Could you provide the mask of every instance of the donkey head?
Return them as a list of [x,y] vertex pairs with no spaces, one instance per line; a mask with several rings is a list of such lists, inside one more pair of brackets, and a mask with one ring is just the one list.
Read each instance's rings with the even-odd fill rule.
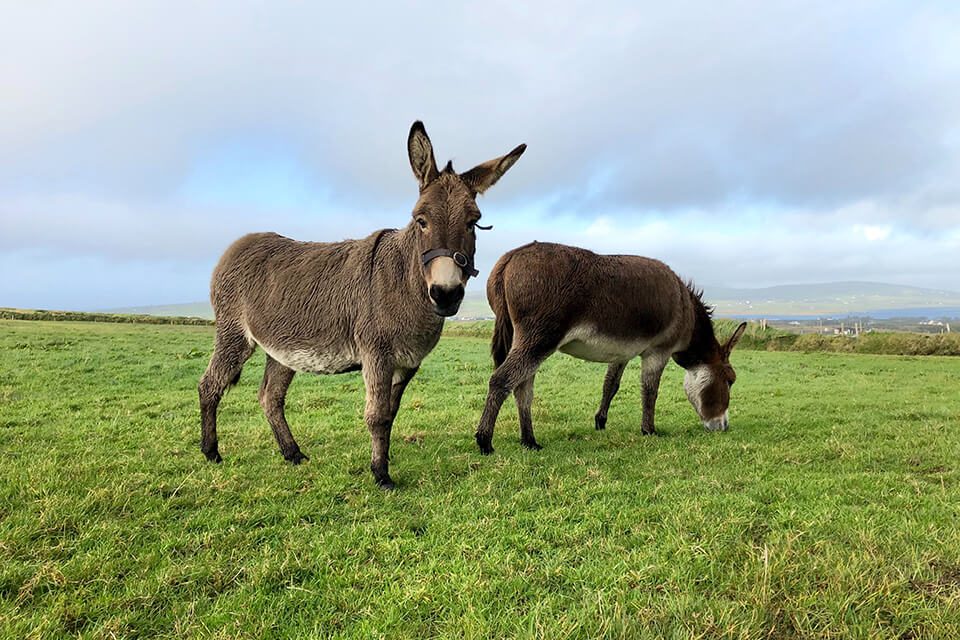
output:
[[724,345],[717,344],[717,349],[709,360],[687,369],[684,380],[684,387],[689,400],[696,410],[705,428],[710,431],[727,430],[729,425],[728,410],[730,399],[730,390],[736,379],[735,371],[729,361],[730,353],[743,334],[747,326],[745,322],[740,324]]
[[412,125],[408,140],[408,152],[411,166],[420,186],[420,196],[413,210],[411,225],[416,227],[420,253],[427,293],[433,305],[435,313],[441,316],[451,316],[457,312],[464,295],[464,287],[469,277],[479,275],[474,267],[475,233],[481,214],[476,203],[476,196],[485,192],[510,168],[525,150],[526,145],[522,144],[506,155],[481,164],[466,172],[457,174],[449,161],[442,171],[438,170],[431,143],[422,123],[418,121]]

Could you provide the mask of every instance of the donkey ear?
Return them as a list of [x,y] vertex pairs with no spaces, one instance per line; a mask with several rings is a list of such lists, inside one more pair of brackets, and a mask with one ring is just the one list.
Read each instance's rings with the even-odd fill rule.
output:
[[421,190],[439,175],[431,142],[421,121],[415,121],[411,127],[408,139],[408,154],[412,170],[419,183]]
[[736,329],[724,346],[724,352],[729,356],[732,350],[740,339],[747,328],[747,322],[742,322]]
[[461,178],[476,194],[482,194],[490,187],[494,185],[517,160],[522,155],[526,148],[526,144],[521,144],[508,154],[481,164],[461,174]]

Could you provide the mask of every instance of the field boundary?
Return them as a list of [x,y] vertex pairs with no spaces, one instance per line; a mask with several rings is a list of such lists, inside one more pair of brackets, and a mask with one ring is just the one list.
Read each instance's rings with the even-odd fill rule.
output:
[[[769,327],[765,329],[758,323],[749,323],[747,331],[738,344],[738,349],[790,352],[824,352],[862,354],[919,356],[925,355],[960,356],[960,333],[932,334],[880,331],[865,333],[857,337],[810,334],[797,334]],[[214,321],[196,317],[154,316],[138,314],[121,314],[0,308],[0,319],[19,320],[61,321],[168,325],[213,326]],[[479,338],[488,340],[492,337],[493,320],[474,321],[449,321],[444,325],[443,336],[450,338]],[[731,334],[738,321],[720,319],[714,322],[720,337]]]
[[117,314],[90,312],[56,311],[44,310],[27,310],[7,308],[0,308],[0,319],[17,320],[64,321],[87,322],[117,323],[161,324],[166,325],[188,325],[211,326],[215,323],[211,320],[195,317],[155,316],[136,314]]

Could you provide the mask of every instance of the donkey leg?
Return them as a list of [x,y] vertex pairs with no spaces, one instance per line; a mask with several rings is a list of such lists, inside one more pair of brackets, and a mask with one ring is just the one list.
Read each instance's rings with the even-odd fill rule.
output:
[[216,428],[217,408],[228,386],[236,383],[242,370],[243,365],[253,352],[254,346],[241,331],[218,330],[214,352],[206,370],[199,382],[198,389],[201,414],[201,450],[209,461],[218,463],[223,461],[218,449],[218,441]]
[[390,436],[392,428],[393,414],[391,403],[393,367],[381,362],[363,362],[363,375],[366,391],[365,421],[371,436],[371,469],[375,482],[383,489],[392,489],[396,486],[388,474]]
[[391,403],[391,419],[395,419],[398,412],[403,394],[407,386],[418,370],[418,367],[411,369],[397,369],[394,373],[392,380],[390,405]]
[[533,430],[531,409],[533,398],[535,376],[531,376],[526,380],[517,385],[513,392],[518,410],[520,426],[521,440],[521,444],[528,449],[537,450],[543,449],[536,441]]
[[267,354],[264,375],[259,392],[259,401],[273,432],[281,452],[285,459],[295,465],[299,465],[303,460],[310,460],[301,451],[291,432],[285,417],[285,399],[287,391],[295,375],[295,371],[281,364]]
[[397,369],[394,373],[392,381],[390,405],[391,409],[391,421],[388,438],[392,436],[392,425],[399,410],[403,394],[407,386],[418,370],[418,367],[411,369]]
[[595,416],[595,429],[600,430],[605,429],[609,407],[620,386],[620,382],[627,363],[610,363],[604,381],[602,399],[598,410]]
[[495,423],[500,409],[507,396],[522,382],[534,376],[541,362],[549,355],[549,351],[539,357],[529,350],[521,348],[511,349],[503,363],[496,369],[490,380],[488,395],[475,437],[481,452],[485,455],[493,454],[492,440]]
[[664,369],[669,360],[669,354],[661,353],[654,353],[642,356],[642,371],[641,375],[642,397],[642,421],[641,428],[644,435],[656,435],[654,424],[655,407],[661,378]]

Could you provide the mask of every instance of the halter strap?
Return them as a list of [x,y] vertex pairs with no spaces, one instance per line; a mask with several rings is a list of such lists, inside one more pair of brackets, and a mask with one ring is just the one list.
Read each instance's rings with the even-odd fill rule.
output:
[[461,252],[448,249],[433,249],[422,253],[422,265],[425,266],[434,259],[440,257],[451,257],[458,266],[467,274],[474,277],[479,275],[479,271],[474,268],[473,259]]

